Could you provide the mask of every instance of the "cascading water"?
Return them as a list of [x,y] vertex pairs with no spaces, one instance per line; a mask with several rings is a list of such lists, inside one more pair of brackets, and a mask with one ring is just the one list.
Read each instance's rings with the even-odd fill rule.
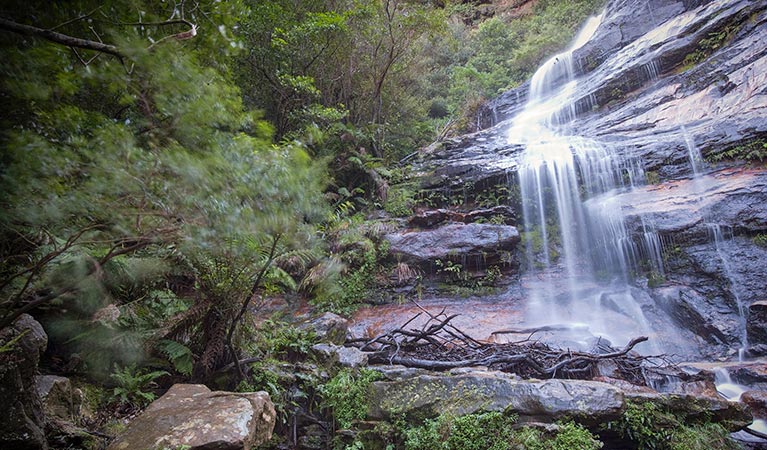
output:
[[528,104],[514,119],[508,134],[511,143],[524,145],[525,149],[518,173],[521,191],[527,266],[532,275],[527,283],[528,305],[528,323],[539,326],[565,323],[572,332],[563,339],[585,345],[589,336],[605,337],[618,343],[651,331],[640,304],[635,300],[636,290],[628,284],[641,259],[652,261],[653,270],[663,273],[660,240],[650,224],[643,224],[645,239],[644,245],[634,243],[625,225],[620,205],[615,202],[615,193],[631,188],[635,180],[644,180],[642,169],[636,161],[625,159],[597,141],[570,133],[568,125],[576,116],[576,99],[591,98],[588,92],[579,92],[573,52],[587,42],[600,24],[602,15],[589,20],[568,50],[545,62],[532,77]]
[[735,281],[727,253],[728,242],[733,238],[733,232],[731,228],[717,224],[707,223],[707,228],[711,239],[715,245],[717,253],[722,263],[724,274],[730,282],[731,286],[731,291],[734,297],[740,320],[740,336],[741,346],[738,350],[739,361],[742,361],[748,349],[748,338],[746,328],[746,308],[741,300],[738,287]]
[[[730,291],[734,298],[740,322],[739,326],[740,330],[740,347],[738,350],[738,357],[741,362],[744,358],[749,346],[746,325],[746,307],[741,300],[738,286],[730,263],[728,254],[729,244],[733,237],[733,231],[731,227],[725,226],[708,221],[710,217],[705,224],[709,237],[709,241],[714,244],[723,268],[723,273],[729,282],[731,287]],[[683,135],[687,149],[691,168],[693,173],[693,183],[700,183],[701,177],[701,173],[704,167],[704,161],[700,149],[696,146],[693,136],[683,127],[680,128]],[[697,201],[703,201],[702,197]]]

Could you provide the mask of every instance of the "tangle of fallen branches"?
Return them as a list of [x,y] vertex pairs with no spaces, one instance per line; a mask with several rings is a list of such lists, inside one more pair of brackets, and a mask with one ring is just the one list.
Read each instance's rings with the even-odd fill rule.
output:
[[[400,327],[370,339],[356,339],[348,341],[346,345],[355,347],[369,353],[369,362],[380,364],[394,364],[437,371],[444,371],[457,368],[484,366],[494,370],[513,373],[525,378],[556,378],[591,379],[600,374],[597,368],[600,361],[609,360],[613,368],[613,374],[634,384],[645,385],[644,370],[656,360],[666,362],[663,356],[647,357],[632,351],[637,344],[649,340],[644,336],[634,338],[625,347],[618,349],[603,345],[592,353],[559,349],[531,339],[538,330],[530,328],[528,338],[519,342],[505,343],[486,343],[475,340],[451,323],[457,314],[447,315],[444,309],[438,314],[433,314],[416,304],[422,310]],[[419,328],[409,326],[424,315],[428,320]]]

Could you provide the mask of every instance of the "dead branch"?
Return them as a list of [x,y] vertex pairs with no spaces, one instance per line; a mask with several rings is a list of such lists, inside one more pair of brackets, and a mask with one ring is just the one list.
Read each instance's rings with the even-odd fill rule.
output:
[[[433,314],[416,303],[422,312],[409,320],[401,327],[387,332],[371,339],[358,339],[347,341],[346,346],[353,346],[370,353],[368,358],[371,363],[403,365],[409,367],[438,371],[444,371],[457,368],[483,366],[499,371],[515,373],[523,377],[588,379],[596,376],[598,361],[613,360],[623,378],[629,381],[644,384],[643,362],[649,358],[631,353],[636,345],[649,339],[644,336],[634,338],[622,349],[607,348],[605,353],[593,353],[556,349],[540,342],[528,341],[509,343],[480,343],[450,323],[459,315],[447,315],[444,309],[438,314]],[[533,329],[507,330],[502,332],[527,333],[553,329],[564,329],[563,325]],[[407,327],[425,312],[429,319],[419,329]]]

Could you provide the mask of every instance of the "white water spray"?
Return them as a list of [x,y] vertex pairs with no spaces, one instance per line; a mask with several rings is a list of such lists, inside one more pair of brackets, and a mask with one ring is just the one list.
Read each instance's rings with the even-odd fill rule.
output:
[[569,49],[545,62],[532,77],[528,104],[514,119],[508,133],[510,143],[525,145],[525,149],[518,173],[522,199],[527,265],[538,280],[551,279],[541,282],[532,279],[527,285],[529,298],[528,320],[533,324],[567,323],[573,332],[566,339],[584,343],[582,330],[593,336],[603,336],[618,343],[650,331],[650,327],[628,281],[641,258],[654,261],[655,270],[662,273],[661,243],[651,224],[643,224],[645,243],[635,244],[625,225],[620,204],[615,202],[617,192],[632,188],[635,180],[644,180],[644,175],[637,161],[628,160],[597,141],[570,133],[568,124],[576,117],[576,99],[594,96],[580,91],[572,53],[589,40],[601,22],[601,15],[588,21]]

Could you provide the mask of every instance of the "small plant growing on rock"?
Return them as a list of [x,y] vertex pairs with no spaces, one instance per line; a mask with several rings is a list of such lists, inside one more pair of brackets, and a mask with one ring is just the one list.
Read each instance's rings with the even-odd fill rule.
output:
[[762,247],[767,247],[767,234],[758,234],[752,238],[752,242],[756,245]]

